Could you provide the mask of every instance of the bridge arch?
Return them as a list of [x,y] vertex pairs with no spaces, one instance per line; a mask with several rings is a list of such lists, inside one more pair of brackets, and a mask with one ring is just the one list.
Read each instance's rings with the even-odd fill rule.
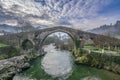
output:
[[49,35],[56,32],[61,32],[65,33],[69,35],[73,41],[74,43],[74,39],[79,39],[79,37],[77,33],[77,30],[71,29],[73,28],[61,27],[55,27],[51,28],[43,29],[43,31],[39,32],[39,31],[35,33],[35,41],[36,39],[35,43],[36,41],[35,46],[36,50],[38,51],[42,49],[43,43],[48,36]]
[[48,36],[52,34],[57,32],[61,32],[66,33],[74,42],[74,36],[72,34],[65,31],[59,30],[55,30],[57,31],[53,31],[45,35],[41,42],[41,45],[40,46],[42,47],[44,42]]
[[22,45],[21,46],[23,50],[26,50],[31,49],[35,46],[34,45],[32,41],[28,39],[24,39],[22,42]]

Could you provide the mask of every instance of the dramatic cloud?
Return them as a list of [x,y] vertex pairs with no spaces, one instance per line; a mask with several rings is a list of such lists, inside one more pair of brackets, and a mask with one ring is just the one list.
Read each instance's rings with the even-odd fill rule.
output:
[[[0,0],[0,21],[5,22],[5,24],[6,24],[11,23],[16,24],[18,19],[20,18],[22,20],[29,22],[34,25],[44,25],[51,26],[62,25],[66,26],[80,29],[85,30],[91,29],[97,27],[101,26],[100,25],[113,23],[116,21],[114,20],[120,19],[120,16],[118,15],[120,12],[119,8],[117,9],[115,5],[117,5],[120,1],[118,0]],[[7,23],[6,23],[6,19],[7,20],[11,18],[12,18],[16,19],[15,23],[12,21],[7,21]],[[113,12],[107,7],[111,7],[113,11],[114,9],[114,15]],[[111,6],[112,5],[114,6]],[[3,16],[5,17],[2,17]]]
[[17,26],[18,23],[17,20],[4,20],[6,21],[1,21],[0,25],[1,24],[6,24],[12,26]]

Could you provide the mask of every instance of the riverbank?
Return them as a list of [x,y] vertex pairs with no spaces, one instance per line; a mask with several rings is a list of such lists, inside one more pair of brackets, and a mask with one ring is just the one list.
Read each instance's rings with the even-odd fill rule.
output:
[[[83,65],[78,65],[74,64],[73,72],[71,76],[67,79],[65,80],[118,80],[120,79],[120,75],[101,69],[97,69],[97,68],[90,67]],[[31,64],[30,62],[31,66],[31,67],[25,71],[24,71],[15,77],[13,80],[20,80],[17,78],[22,77],[21,80],[26,80],[24,79],[29,80],[59,80],[58,78],[54,78],[44,72],[44,71],[41,67],[41,57],[37,57],[39,58],[32,60]],[[93,79],[90,79],[91,78]],[[98,79],[95,79],[96,78]]]
[[88,54],[89,53],[83,52],[85,53],[80,55],[82,56],[77,56],[75,60],[76,64],[82,64],[93,67],[100,69],[104,69],[115,73],[120,75],[120,56],[109,56],[105,54],[102,54],[93,52]]
[[36,54],[31,52],[23,55],[17,56],[11,58],[0,60],[0,80],[11,80],[15,74],[20,72],[30,67],[29,61],[36,58],[37,57],[41,55],[42,54]]
[[[56,77],[51,75],[50,73],[54,73],[59,72],[61,68],[60,66],[64,65],[63,67],[63,70],[65,65],[65,67],[66,68],[67,65],[66,64],[67,61],[63,59],[67,57],[63,54],[66,51],[57,50],[53,49],[52,45],[49,46],[52,46],[47,48],[47,46],[46,46],[44,51],[48,52],[47,53],[47,54],[41,57],[37,57],[37,58],[31,61],[30,62],[31,67],[28,69],[20,73],[20,76],[19,74],[14,77],[14,80],[20,80],[17,78],[22,77],[21,80],[23,79],[24,80],[26,79],[31,80],[31,79],[36,80],[119,80],[120,78],[120,76],[117,74],[101,69],[98,69],[94,67],[92,67],[85,65],[73,63],[72,69],[72,73],[67,78],[63,78],[64,75],[61,76],[63,77],[57,76]],[[62,62],[61,61],[59,65],[58,64],[58,60],[59,58]],[[66,52],[67,56],[69,53]],[[41,64],[44,62],[45,65]],[[61,70],[63,73],[65,72]],[[60,76],[62,73],[60,72]],[[64,70],[67,70],[68,68],[66,69]],[[46,70],[47,68],[47,72]],[[62,64],[63,63],[65,64]]]
[[[19,56],[17,56],[9,59],[1,60],[0,63],[0,75],[1,79],[0,80],[12,80],[13,75],[14,76],[13,80],[41,80],[39,79],[44,80],[119,80],[120,79],[120,75],[101,69],[98,69],[94,67],[95,68],[85,65],[79,64],[79,65],[74,63],[72,69],[72,73],[70,73],[70,74],[67,78],[67,79],[66,78],[54,77],[47,73],[46,72],[48,71],[45,71],[41,62],[41,61],[45,55],[43,56],[35,57],[39,55],[38,54],[34,55],[31,53],[28,54]],[[50,68],[50,64],[49,63],[53,64],[53,62],[60,63],[55,61],[57,61],[57,59],[62,59],[62,63],[60,64],[65,65],[66,65],[66,61],[63,59],[66,58],[63,53],[66,52],[67,56],[69,54],[65,51],[63,51],[61,55],[61,53],[57,53],[61,50],[56,50],[52,49],[56,47],[54,47],[52,48],[46,48],[45,50],[46,52],[49,51],[52,53],[48,55],[50,56],[45,58],[47,59],[48,58],[50,59],[47,61],[51,61],[49,62],[44,62],[46,67],[46,63],[47,65],[46,69]],[[58,69],[63,67],[55,66],[52,65],[53,66],[52,69],[54,69],[53,67],[58,68]],[[28,68],[27,70],[23,70],[23,69],[27,68]],[[102,58],[101,59],[106,57],[102,57],[101,55]],[[19,73],[16,75],[14,74]],[[54,56],[51,55],[55,54],[54,55]],[[99,59],[96,57],[95,57],[95,58]],[[118,60],[117,62],[119,63]],[[57,70],[52,70],[55,71]],[[66,68],[65,70],[67,70]],[[63,74],[62,76],[64,76]],[[62,55],[64,56],[61,56]],[[63,63],[65,64],[62,64]]]

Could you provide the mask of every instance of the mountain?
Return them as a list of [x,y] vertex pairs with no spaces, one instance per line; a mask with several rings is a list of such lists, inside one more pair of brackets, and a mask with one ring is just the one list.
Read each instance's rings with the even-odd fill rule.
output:
[[88,31],[92,33],[105,35],[118,38],[120,39],[120,21],[118,20],[114,25],[110,24],[111,25],[103,25],[97,28],[90,30]]
[[5,24],[1,24],[0,27],[0,32],[4,31],[5,32],[15,32],[17,28],[18,27],[12,26],[10,26]]
[[7,24],[1,24],[0,27],[0,33],[5,33],[3,32],[10,33],[14,33],[23,32],[36,30],[36,28],[34,28],[31,24],[26,22],[27,23],[22,24],[21,27],[15,26],[5,25]]

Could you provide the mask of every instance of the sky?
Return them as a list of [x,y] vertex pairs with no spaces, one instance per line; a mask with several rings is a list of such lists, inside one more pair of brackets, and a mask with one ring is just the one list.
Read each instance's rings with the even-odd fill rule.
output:
[[82,30],[89,30],[98,27],[102,26],[100,25],[108,24],[108,25],[112,23],[113,24],[118,20],[120,20],[120,0],[0,0],[0,25],[5,24],[12,26],[22,26],[26,23],[29,23],[36,27],[44,25],[48,27],[61,26],[59,25],[69,27]]

